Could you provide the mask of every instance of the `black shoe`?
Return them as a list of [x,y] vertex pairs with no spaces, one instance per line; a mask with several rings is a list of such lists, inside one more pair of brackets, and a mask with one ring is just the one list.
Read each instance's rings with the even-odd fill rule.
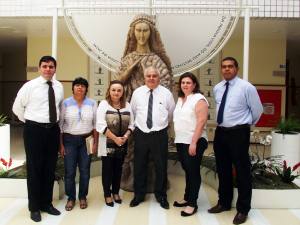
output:
[[228,207],[230,208],[224,207],[222,205],[218,204],[208,210],[208,212],[213,214],[218,213],[220,213],[224,211],[228,211],[232,208]]
[[130,205],[130,207],[135,207],[139,205],[139,204],[145,200],[141,199],[140,199],[136,197],[135,197],[131,200]]
[[237,213],[234,218],[233,223],[234,224],[238,224],[236,225],[244,223],[247,219],[247,214],[242,214],[244,213],[237,212]]
[[41,216],[40,211],[31,211],[30,213],[30,217],[33,221],[38,222],[42,221],[41,220]]
[[162,197],[156,200],[160,203],[160,205],[161,207],[165,209],[169,209],[169,204],[166,197]]
[[50,206],[47,208],[42,208],[41,211],[46,212],[51,215],[55,215],[56,216],[61,214],[61,212],[55,208],[51,205],[52,206]]
[[181,211],[181,216],[183,217],[187,217],[192,215],[196,213],[198,208],[198,206],[195,206],[193,212],[192,213],[188,213],[184,211]]
[[122,199],[114,199],[114,203],[115,202],[119,204],[123,203],[122,202]]
[[174,201],[173,206],[176,207],[184,207],[188,205],[188,202],[180,203],[176,201]]
[[103,198],[105,199],[105,202],[107,206],[112,207],[114,206],[114,202],[113,201],[109,202],[107,202],[107,198],[110,198],[108,197]]
[[113,196],[114,202],[115,202],[119,204],[123,203],[122,202],[122,200],[118,194],[114,194]]

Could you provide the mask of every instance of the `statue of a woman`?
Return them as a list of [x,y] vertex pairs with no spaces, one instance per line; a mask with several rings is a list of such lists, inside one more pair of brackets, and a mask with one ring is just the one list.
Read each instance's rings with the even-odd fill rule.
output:
[[[160,72],[160,84],[171,90],[172,84],[172,73],[170,60],[166,53],[158,31],[155,26],[155,21],[153,16],[145,14],[137,14],[134,18],[130,25],[130,28],[127,37],[126,45],[125,49],[119,70],[117,73],[117,78],[123,82],[125,86],[125,92],[129,101],[130,101],[133,91],[144,84],[144,69],[150,66],[156,67]],[[128,153],[126,156],[123,166],[123,171],[121,183],[121,186],[124,190],[133,191],[133,146],[132,141],[129,144]],[[148,167],[148,188],[147,192],[153,192],[154,184],[154,171],[153,162],[150,160]]]
[[160,84],[170,89],[171,89],[172,80],[172,76],[171,65],[169,58],[166,54],[165,50],[158,31],[155,26],[155,22],[153,16],[145,14],[137,14],[131,23],[127,38],[125,49],[119,70],[117,73],[118,78],[125,84],[126,89],[127,99],[130,100],[133,92],[136,88],[144,84],[144,77],[143,70],[149,66],[153,66],[157,68],[160,72]]

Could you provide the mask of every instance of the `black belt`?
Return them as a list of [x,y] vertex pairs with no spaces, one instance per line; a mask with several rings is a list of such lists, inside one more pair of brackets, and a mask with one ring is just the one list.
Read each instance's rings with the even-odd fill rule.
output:
[[63,133],[64,136],[68,136],[73,137],[71,136],[75,137],[79,137],[86,138],[90,136],[91,134],[92,136],[92,132],[85,134],[75,135],[68,133]]
[[24,121],[26,122],[26,124],[38,126],[44,128],[48,128],[46,129],[52,128],[58,125],[58,122],[54,123],[40,123],[35,121],[29,120]]
[[248,124],[243,124],[239,125],[236,125],[232,127],[227,127],[217,126],[217,129],[224,131],[236,130],[239,129],[248,128],[251,126]]

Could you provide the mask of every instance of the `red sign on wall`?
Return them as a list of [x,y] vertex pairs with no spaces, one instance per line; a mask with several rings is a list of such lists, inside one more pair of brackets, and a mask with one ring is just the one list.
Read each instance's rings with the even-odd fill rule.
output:
[[282,94],[282,90],[263,90],[257,89],[258,93],[262,102],[264,110],[262,115],[260,119],[256,125],[258,127],[275,127],[278,123],[280,121],[281,115],[281,110]]

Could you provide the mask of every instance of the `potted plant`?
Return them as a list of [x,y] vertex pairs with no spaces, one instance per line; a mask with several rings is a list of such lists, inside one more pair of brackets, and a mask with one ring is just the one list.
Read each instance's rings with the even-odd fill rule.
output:
[[295,165],[293,167],[289,166],[287,166],[287,163],[284,159],[282,166],[280,167],[275,167],[276,174],[280,177],[283,182],[288,183],[292,183],[294,179],[300,176],[300,174],[295,173],[300,166],[300,162],[299,162]]
[[300,124],[299,120],[295,119],[291,117],[291,118],[286,119],[282,119],[279,123],[276,128],[276,130],[272,131],[271,157],[272,156],[281,155],[283,160],[285,160],[292,164],[297,164],[300,160]]
[[0,158],[2,158],[9,162],[10,159],[10,125],[6,123],[7,121],[7,117],[2,114],[0,114],[0,141],[1,145],[0,154]]

